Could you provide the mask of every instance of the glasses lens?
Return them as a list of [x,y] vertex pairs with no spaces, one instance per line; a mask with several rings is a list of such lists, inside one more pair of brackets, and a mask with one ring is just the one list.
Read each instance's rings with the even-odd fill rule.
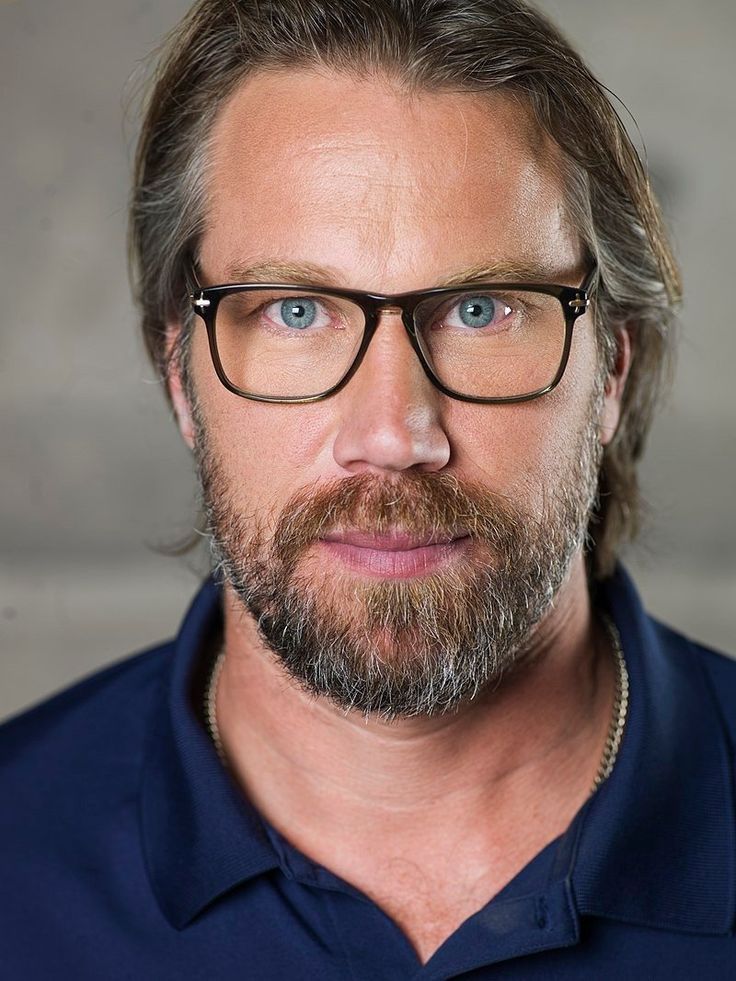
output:
[[562,306],[556,297],[532,291],[469,291],[432,298],[421,303],[415,312],[418,339],[427,360],[442,383],[460,394],[482,398],[520,397],[543,389],[554,381],[564,355],[566,327]]
[[319,394],[337,384],[348,371],[358,351],[364,333],[364,316],[360,307],[346,299],[298,289],[288,290],[282,288],[275,290],[261,289],[247,290],[225,295],[217,307],[215,332],[217,349],[225,375],[235,387],[251,395],[280,398],[306,398]]

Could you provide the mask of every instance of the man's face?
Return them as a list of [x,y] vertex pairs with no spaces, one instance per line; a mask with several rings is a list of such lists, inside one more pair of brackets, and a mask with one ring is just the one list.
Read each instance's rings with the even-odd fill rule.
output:
[[[339,393],[308,405],[255,403],[230,394],[216,379],[200,324],[191,343],[189,406],[175,377],[172,389],[182,432],[197,453],[216,549],[233,591],[257,619],[268,644],[302,685],[342,705],[390,716],[427,715],[456,708],[509,670],[530,648],[530,638],[579,554],[595,487],[601,441],[616,427],[617,398],[602,389],[591,316],[578,320],[566,375],[554,392],[526,404],[484,405],[454,401],[432,387],[410,345],[398,313],[386,311],[358,372]],[[241,271],[262,264],[262,281],[289,281],[273,264],[317,266],[311,282],[384,293],[429,288],[487,263],[487,280],[513,278],[516,268],[539,282],[579,285],[586,273],[576,232],[568,225],[553,147],[535,132],[526,112],[507,97],[441,93],[407,96],[381,79],[355,81],[335,74],[304,72],[259,74],[242,85],[221,112],[214,127],[206,224],[199,261],[204,284],[243,280]]]

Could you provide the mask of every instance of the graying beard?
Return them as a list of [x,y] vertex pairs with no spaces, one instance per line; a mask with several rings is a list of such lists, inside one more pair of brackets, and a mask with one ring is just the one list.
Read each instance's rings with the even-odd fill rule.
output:
[[[520,652],[535,626],[549,608],[584,537],[584,524],[577,520],[574,533],[564,542],[553,538],[546,547],[526,548],[525,573],[514,575],[513,566],[519,542],[509,548],[500,573],[487,568],[467,586],[467,579],[451,572],[414,584],[388,583],[377,589],[355,589],[363,607],[361,625],[346,624],[333,604],[315,595],[311,585],[295,576],[283,583],[267,562],[234,560],[226,543],[231,536],[209,532],[216,569],[232,585],[244,606],[252,613],[266,645],[275,652],[286,671],[309,693],[327,697],[342,709],[390,719],[438,715],[456,710],[524,661]],[[400,656],[384,658],[378,638],[384,632]],[[566,525],[572,517],[570,502],[566,504]]]
[[[230,583],[242,603],[253,616],[263,640],[291,677],[308,693],[328,698],[339,708],[389,720],[454,712],[526,662],[525,649],[536,626],[550,608],[568,572],[573,556],[585,545],[588,517],[595,501],[601,449],[596,425],[601,399],[599,390],[568,481],[545,499],[541,520],[518,522],[505,542],[494,542],[495,571],[490,565],[469,578],[452,570],[414,582],[391,582],[368,586],[357,584],[355,590],[363,611],[360,625],[350,622],[328,598],[278,560],[271,549],[264,559],[262,528],[246,541],[242,519],[226,506],[214,504],[212,489],[223,484],[215,479],[216,464],[200,443],[199,458],[213,567],[217,576]],[[394,657],[382,656],[381,637],[390,639]]]

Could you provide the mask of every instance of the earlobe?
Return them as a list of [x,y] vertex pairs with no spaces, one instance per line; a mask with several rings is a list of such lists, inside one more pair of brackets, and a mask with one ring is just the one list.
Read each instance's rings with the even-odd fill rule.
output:
[[629,326],[623,325],[616,331],[617,343],[617,350],[614,365],[606,380],[604,395],[599,427],[601,444],[606,446],[613,440],[620,420],[623,396],[626,382],[631,365],[633,347],[631,331]]
[[190,402],[183,384],[179,359],[175,354],[172,358],[172,352],[181,330],[179,324],[167,326],[166,354],[168,367],[166,381],[169,394],[176,418],[179,430],[185,442],[191,450],[194,446],[195,440],[195,430],[192,417]]

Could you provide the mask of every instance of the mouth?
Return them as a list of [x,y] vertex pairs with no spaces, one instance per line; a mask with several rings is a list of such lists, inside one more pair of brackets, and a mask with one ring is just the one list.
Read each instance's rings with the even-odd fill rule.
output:
[[470,536],[462,530],[449,534],[418,536],[409,532],[393,530],[381,534],[351,530],[329,532],[320,539],[319,544],[324,552],[354,572],[383,579],[404,579],[429,574],[464,553],[470,544]]

